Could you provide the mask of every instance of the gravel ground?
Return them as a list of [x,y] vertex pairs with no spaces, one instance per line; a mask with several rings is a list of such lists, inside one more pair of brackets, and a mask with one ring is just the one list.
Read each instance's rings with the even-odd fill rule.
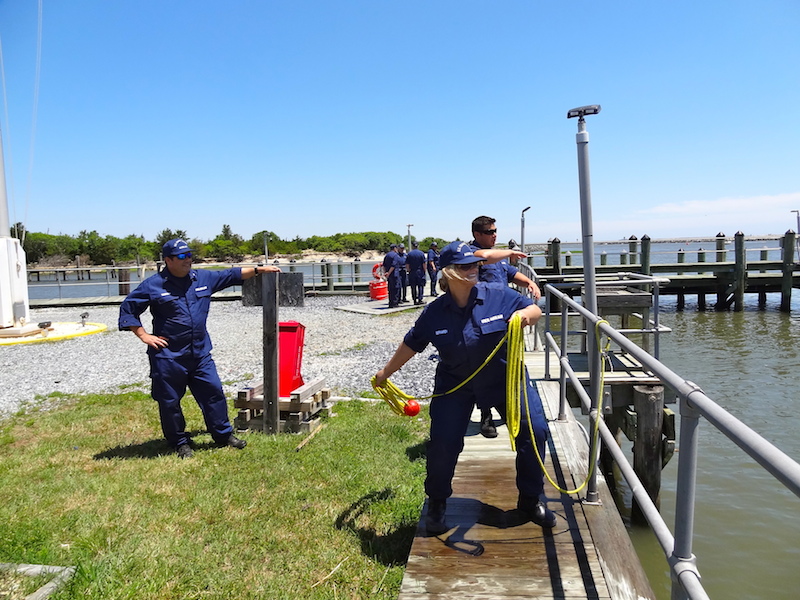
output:
[[[23,409],[57,402],[57,394],[110,393],[137,386],[149,392],[148,363],[144,345],[131,333],[117,329],[118,308],[97,306],[84,308],[31,309],[31,322],[51,321],[64,322],[80,321],[79,313],[89,311],[88,322],[105,323],[109,328],[106,332],[59,341],[0,346],[0,419]],[[296,321],[305,326],[305,342],[301,372],[305,381],[323,376],[334,395],[357,396],[370,389],[369,379],[391,356],[420,312],[413,310],[382,316],[364,315],[338,310],[333,307],[366,301],[360,298],[336,296],[320,298],[305,298],[303,307],[280,307],[278,315],[279,321]],[[243,307],[239,301],[212,302],[208,325],[214,348],[213,354],[226,392],[230,397],[243,387],[259,381],[262,375],[261,307]],[[409,394],[423,396],[431,393],[435,363],[431,358],[436,349],[430,346],[392,377],[392,381]],[[145,328],[150,329],[149,311],[143,317]]]

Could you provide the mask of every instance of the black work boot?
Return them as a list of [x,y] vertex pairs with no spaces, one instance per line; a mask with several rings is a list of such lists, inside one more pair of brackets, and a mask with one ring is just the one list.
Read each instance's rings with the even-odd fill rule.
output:
[[176,451],[177,455],[182,459],[191,458],[194,454],[192,449],[188,443],[184,443],[177,446]]
[[518,499],[517,508],[522,512],[534,523],[544,528],[550,529],[556,525],[556,517],[554,513],[545,507],[545,503],[536,497],[520,494]]
[[480,433],[487,438],[493,438],[497,437],[497,431],[492,418],[491,409],[481,409]]
[[426,519],[426,529],[429,534],[435,535],[439,535],[445,532],[449,529],[445,521],[446,499],[437,500],[429,498]]
[[239,438],[232,434],[228,438],[222,441],[217,442],[217,446],[227,446],[232,447],[238,449],[243,449],[247,445],[246,441]]

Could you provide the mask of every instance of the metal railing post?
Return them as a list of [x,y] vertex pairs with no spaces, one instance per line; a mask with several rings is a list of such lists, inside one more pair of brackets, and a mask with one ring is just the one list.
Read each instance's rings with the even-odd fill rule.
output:
[[[674,570],[677,563],[688,563],[694,566],[695,558],[692,552],[694,516],[696,488],[696,474],[698,449],[700,413],[691,405],[691,395],[695,392],[691,392],[680,399],[680,448],[676,488],[675,531],[673,553],[669,561],[672,567],[672,600],[684,600],[688,597]],[[698,392],[702,393],[701,388],[687,381]]]

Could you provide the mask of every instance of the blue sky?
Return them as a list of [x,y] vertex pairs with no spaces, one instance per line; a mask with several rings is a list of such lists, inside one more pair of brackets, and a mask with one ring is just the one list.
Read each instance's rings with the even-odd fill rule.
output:
[[577,241],[581,235],[574,119],[566,120],[568,108],[600,103],[603,112],[588,119],[595,241],[648,235],[652,237],[780,234],[796,226],[795,209],[800,209],[800,4],[795,0],[628,2],[373,0],[365,1],[43,0],[38,108],[34,121],[39,3],[33,0],[0,0],[0,22],[7,105],[0,115],[4,141],[10,221],[24,221],[29,230],[74,235],[84,229],[121,237],[134,233],[151,239],[164,228],[185,229],[191,238],[212,239],[226,223],[244,238],[267,228],[285,239],[361,231],[411,231],[417,237],[468,238],[471,219],[485,213],[498,219],[500,241],[520,238],[520,213],[527,205],[525,241]]

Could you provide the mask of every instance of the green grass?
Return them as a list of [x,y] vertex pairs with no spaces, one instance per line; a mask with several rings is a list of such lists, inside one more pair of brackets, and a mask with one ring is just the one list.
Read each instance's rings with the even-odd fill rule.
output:
[[0,425],[0,562],[77,566],[76,575],[51,598],[99,599],[396,598],[423,501],[424,455],[427,418],[397,418],[386,405],[350,401],[337,404],[323,429],[298,452],[301,435],[242,434],[249,444],[245,451],[214,447],[192,398],[184,399],[184,408],[196,448],[194,458],[181,461],[162,441],[156,405],[145,393],[133,391],[118,395],[91,395],[64,399],[59,409],[18,415]]

